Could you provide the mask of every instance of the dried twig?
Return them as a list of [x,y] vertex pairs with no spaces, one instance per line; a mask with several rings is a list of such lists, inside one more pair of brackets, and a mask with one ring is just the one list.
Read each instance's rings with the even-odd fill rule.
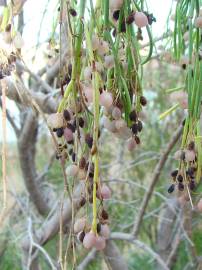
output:
[[149,201],[151,197],[155,186],[158,181],[162,170],[168,158],[168,156],[171,151],[177,142],[181,135],[182,134],[183,126],[180,126],[176,131],[168,144],[165,150],[156,166],[154,170],[153,176],[150,183],[149,187],[144,197],[141,205],[140,210],[136,219],[134,223],[133,231],[132,233],[135,238],[138,235],[141,223],[142,223],[143,217],[147,207]]

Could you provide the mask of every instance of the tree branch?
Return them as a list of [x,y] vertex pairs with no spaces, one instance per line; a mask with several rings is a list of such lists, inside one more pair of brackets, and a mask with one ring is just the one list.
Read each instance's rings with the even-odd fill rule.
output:
[[153,176],[152,178],[148,189],[144,196],[140,209],[140,210],[134,224],[133,231],[132,233],[134,237],[137,237],[143,218],[145,212],[149,201],[151,197],[155,186],[158,181],[162,170],[168,158],[168,156],[171,151],[177,142],[181,135],[182,134],[183,126],[180,126],[176,131],[168,144],[165,150],[156,166],[154,170]]

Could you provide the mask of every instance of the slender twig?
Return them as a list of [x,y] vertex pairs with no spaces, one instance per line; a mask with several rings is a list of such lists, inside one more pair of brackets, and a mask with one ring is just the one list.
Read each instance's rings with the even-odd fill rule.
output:
[[132,231],[132,233],[134,237],[137,237],[143,218],[145,212],[148,204],[153,192],[155,186],[158,181],[162,170],[168,158],[169,154],[177,142],[181,135],[182,134],[183,126],[180,126],[174,134],[167,146],[159,161],[156,166],[154,170],[153,176],[152,178],[147,192],[146,192],[141,205],[140,210],[134,223],[133,233]]

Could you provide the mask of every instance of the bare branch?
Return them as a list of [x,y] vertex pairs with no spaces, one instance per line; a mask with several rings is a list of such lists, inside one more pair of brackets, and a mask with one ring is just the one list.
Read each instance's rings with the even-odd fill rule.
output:
[[145,212],[149,201],[151,197],[155,186],[158,181],[162,170],[168,158],[168,156],[171,151],[177,142],[181,135],[182,134],[183,126],[180,126],[176,131],[168,144],[165,150],[156,166],[154,170],[153,176],[152,178],[149,186],[147,192],[146,192],[141,205],[140,210],[134,224],[134,226],[132,234],[133,234],[135,238],[139,232],[140,226],[142,222],[143,218]]

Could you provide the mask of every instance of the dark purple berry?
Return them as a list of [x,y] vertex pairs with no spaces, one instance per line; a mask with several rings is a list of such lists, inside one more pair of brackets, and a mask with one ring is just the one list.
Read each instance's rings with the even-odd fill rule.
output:
[[82,197],[79,202],[79,206],[82,207],[86,204],[86,200],[85,197],[82,196]]
[[58,128],[56,132],[57,137],[62,137],[64,133],[64,129],[62,128]]
[[78,122],[80,127],[83,128],[84,127],[84,123],[85,123],[83,118],[81,117],[79,117]]
[[196,184],[194,180],[191,180],[189,183],[189,187],[192,192],[196,187]]
[[130,14],[126,19],[126,23],[128,24],[132,24],[134,21],[134,14]]
[[131,127],[132,132],[133,134],[137,134],[138,132],[138,126],[135,122]]
[[86,165],[86,161],[85,157],[82,157],[79,162],[79,167],[80,169],[84,169]]
[[139,119],[137,124],[138,132],[141,132],[143,127],[142,123]]
[[71,8],[70,7],[69,12],[73,17],[77,16],[77,13],[75,9]]
[[135,138],[136,144],[140,144],[140,138],[137,136],[133,137]]
[[175,170],[171,172],[171,177],[174,177],[174,179],[177,175],[178,174],[178,170]]
[[147,99],[143,96],[140,97],[140,102],[142,106],[145,106],[147,103]]
[[68,110],[64,110],[63,115],[63,116],[66,121],[70,121],[71,120],[71,116]]
[[79,241],[82,243],[85,236],[85,232],[83,231],[79,233]]
[[172,193],[174,191],[175,187],[175,185],[173,183],[168,189],[168,193]]
[[119,18],[120,10],[115,10],[113,13],[113,18],[116,20],[120,19]]
[[76,129],[76,128],[73,124],[69,123],[67,123],[67,128],[68,128],[74,133]]
[[88,132],[85,137],[85,141],[89,148],[92,148],[93,142],[93,138]]
[[137,119],[137,114],[135,110],[134,110],[130,112],[129,116],[130,120],[135,122]]
[[179,191],[183,191],[184,189],[184,184],[180,182],[178,184],[178,189]]
[[179,182],[183,182],[183,176],[179,174],[177,177],[177,181]]

